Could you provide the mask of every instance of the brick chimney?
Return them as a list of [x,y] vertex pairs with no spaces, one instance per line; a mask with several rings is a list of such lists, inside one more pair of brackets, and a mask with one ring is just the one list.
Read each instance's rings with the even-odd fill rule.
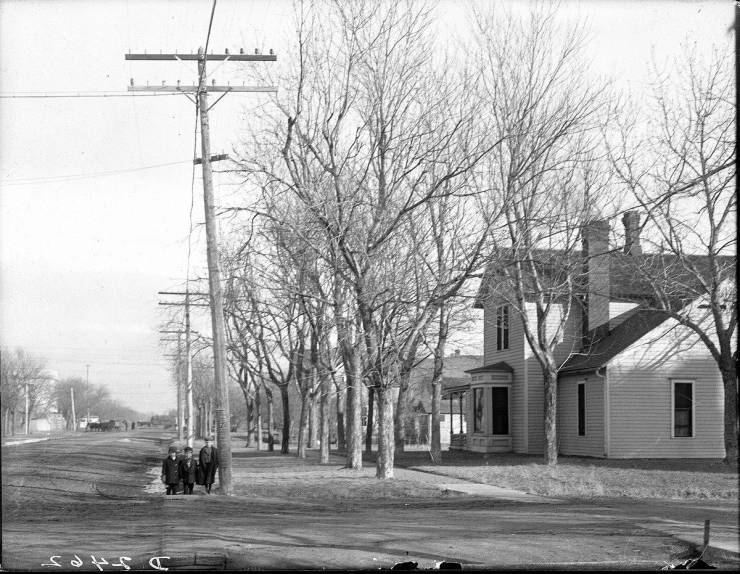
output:
[[622,220],[624,225],[625,237],[624,253],[627,254],[638,255],[642,254],[640,242],[640,229],[639,222],[640,218],[638,212],[634,211],[630,211],[625,213],[624,214]]
[[601,337],[608,332],[609,324],[609,295],[610,289],[609,252],[609,223],[605,220],[599,220],[588,223],[582,230],[582,239],[586,289],[583,316],[583,325],[584,335],[594,329],[598,329],[597,334]]

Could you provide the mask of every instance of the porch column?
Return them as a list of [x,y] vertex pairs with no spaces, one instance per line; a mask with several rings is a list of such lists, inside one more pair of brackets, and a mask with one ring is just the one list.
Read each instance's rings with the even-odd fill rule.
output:
[[460,420],[459,421],[459,433],[463,435],[463,394],[462,391],[459,395]]
[[449,398],[450,406],[449,404],[450,416],[450,444],[452,444],[453,440],[454,431],[453,420],[453,395],[451,392]]

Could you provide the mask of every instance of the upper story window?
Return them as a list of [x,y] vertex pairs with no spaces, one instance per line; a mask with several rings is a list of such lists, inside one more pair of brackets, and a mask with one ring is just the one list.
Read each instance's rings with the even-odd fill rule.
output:
[[509,349],[509,305],[503,305],[496,308],[496,346],[497,350]]

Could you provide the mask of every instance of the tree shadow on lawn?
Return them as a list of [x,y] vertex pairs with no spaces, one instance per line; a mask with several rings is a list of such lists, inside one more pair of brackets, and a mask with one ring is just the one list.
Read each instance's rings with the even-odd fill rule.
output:
[[[480,453],[464,451],[443,451],[441,459],[435,463],[431,458],[428,451],[407,451],[395,454],[395,465],[399,467],[411,468],[419,466],[429,467],[470,466],[500,466],[545,465],[543,455],[530,455],[510,453]],[[561,456],[558,459],[558,464],[588,468],[597,467],[648,470],[689,471],[725,474],[737,474],[737,468],[726,464],[720,459],[607,459],[592,457]],[[363,453],[363,462],[374,464],[377,458],[377,451]]]
[[[543,455],[530,455],[510,453],[479,453],[459,450],[442,452],[441,460],[433,461],[428,450],[412,450],[395,453],[394,462],[395,466],[403,468],[426,467],[467,467],[490,466],[509,467],[527,465],[545,465]],[[560,456],[558,458],[558,465],[590,468],[595,467],[629,469],[703,472],[721,474],[737,474],[737,468],[726,464],[720,459],[607,459],[592,457]],[[280,450],[269,451],[250,448],[249,450],[239,450],[231,453],[234,459],[265,459],[274,457],[292,461],[301,460],[310,464],[318,464],[319,452],[315,449],[308,449],[306,459],[298,459],[294,448],[288,454],[281,454]],[[377,449],[370,452],[363,450],[363,466],[375,466],[377,459]],[[344,458],[347,451],[332,449],[330,455]],[[335,459],[323,466],[336,466]]]

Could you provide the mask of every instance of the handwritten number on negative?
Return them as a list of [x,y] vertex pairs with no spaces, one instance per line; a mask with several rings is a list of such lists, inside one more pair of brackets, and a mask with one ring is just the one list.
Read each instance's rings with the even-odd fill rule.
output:
[[77,568],[81,567],[83,565],[83,561],[75,553],[74,560],[73,558],[70,562],[70,566],[71,565]]
[[49,561],[50,559],[50,563],[45,563],[41,564],[42,567],[45,566],[63,567],[55,560],[61,558],[61,556],[59,555],[53,555],[55,556],[50,556]]
[[94,565],[101,571],[103,570],[102,565],[108,565],[109,563],[105,558],[101,558],[99,562],[94,555],[89,555],[91,556],[92,564]]
[[125,563],[125,561],[129,561],[129,562],[133,559],[129,558],[131,557],[121,556],[118,563],[111,563],[111,566],[118,567],[122,567],[126,570],[130,570],[130,566],[129,565]]

